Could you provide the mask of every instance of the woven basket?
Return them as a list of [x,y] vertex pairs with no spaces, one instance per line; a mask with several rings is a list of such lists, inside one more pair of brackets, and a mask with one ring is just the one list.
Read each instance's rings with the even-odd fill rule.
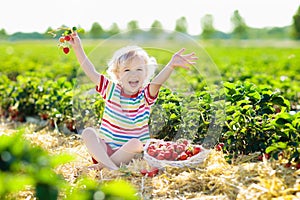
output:
[[144,147],[144,158],[148,163],[150,166],[159,168],[163,168],[167,166],[180,167],[178,168],[187,167],[194,167],[198,165],[204,161],[210,152],[210,150],[206,149],[200,145],[196,145],[199,146],[200,146],[202,151],[186,160],[173,161],[165,160],[159,160],[151,156],[147,153],[147,150],[150,144],[154,142],[162,141],[163,140],[151,139],[149,140],[148,140]]

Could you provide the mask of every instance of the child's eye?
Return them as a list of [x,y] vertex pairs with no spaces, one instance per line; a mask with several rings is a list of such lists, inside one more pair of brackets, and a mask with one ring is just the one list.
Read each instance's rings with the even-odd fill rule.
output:
[[125,69],[124,72],[126,72],[131,71],[129,69]]
[[137,71],[143,71],[143,69],[142,68],[138,68]]

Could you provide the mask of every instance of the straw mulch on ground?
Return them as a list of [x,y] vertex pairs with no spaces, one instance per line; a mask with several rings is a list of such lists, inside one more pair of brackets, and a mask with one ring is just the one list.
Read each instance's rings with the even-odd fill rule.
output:
[[[117,179],[123,179],[128,181],[135,186],[141,199],[252,199],[300,199],[300,170],[284,167],[284,160],[279,161],[265,160],[261,162],[256,161],[257,155],[241,156],[231,164],[226,163],[223,152],[213,151],[202,164],[194,168],[180,168],[168,167],[164,170],[160,170],[159,174],[153,178],[145,177],[140,174],[140,169],[149,167],[145,160],[140,156],[133,160],[130,164],[121,167],[120,171],[110,171],[106,169],[99,171],[87,169],[91,162],[91,158],[81,140],[80,135],[65,135],[46,128],[39,131],[34,131],[36,127],[33,125],[27,125],[25,137],[35,144],[40,146],[48,150],[50,154],[68,153],[73,155],[77,158],[72,162],[59,167],[55,170],[64,176],[66,180],[72,184],[82,176],[89,176],[101,182]],[[14,132],[14,127],[5,127],[2,125],[0,129],[0,134],[10,134]],[[28,191],[20,192],[20,198],[27,199],[33,198],[33,195]]]

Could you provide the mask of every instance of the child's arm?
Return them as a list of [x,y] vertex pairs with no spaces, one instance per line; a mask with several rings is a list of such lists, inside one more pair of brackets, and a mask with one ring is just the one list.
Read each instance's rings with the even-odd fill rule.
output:
[[83,47],[82,46],[81,41],[79,37],[75,31],[71,36],[72,36],[72,38],[69,42],[74,50],[76,56],[82,68],[91,81],[97,85],[99,84],[100,79],[100,75],[96,70],[94,66],[88,58],[84,51]]
[[156,77],[151,81],[150,86],[150,94],[151,96],[155,96],[158,92],[161,86],[169,77],[173,71],[175,67],[181,67],[187,69],[189,69],[189,65],[192,65],[196,63],[194,61],[198,59],[198,58],[194,56],[195,54],[196,53],[185,54],[187,55],[182,55],[182,54],[185,50],[183,47],[182,49],[173,55],[171,60]]

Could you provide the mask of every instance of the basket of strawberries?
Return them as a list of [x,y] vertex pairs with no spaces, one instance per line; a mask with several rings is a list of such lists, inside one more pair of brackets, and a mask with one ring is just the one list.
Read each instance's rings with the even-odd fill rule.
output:
[[159,140],[155,139],[151,139],[147,141],[144,147],[144,158],[148,163],[150,165],[158,168],[162,168],[166,166],[181,167],[193,167],[203,162],[211,150],[206,149],[200,145],[192,145],[189,141],[185,139],[181,139],[175,142]]

